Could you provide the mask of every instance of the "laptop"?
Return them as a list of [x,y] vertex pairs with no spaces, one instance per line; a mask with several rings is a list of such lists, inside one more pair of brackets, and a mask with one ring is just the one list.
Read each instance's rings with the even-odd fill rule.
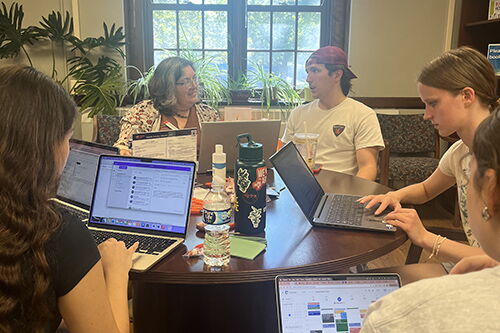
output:
[[140,245],[133,257],[132,269],[136,271],[144,271],[148,269],[162,258],[184,242],[186,235],[190,212],[190,208],[196,171],[196,162],[123,156],[102,155],[99,160],[89,218],[88,226],[97,244],[102,242],[111,237],[124,241],[127,247],[138,241]]
[[275,282],[279,328],[279,333],[332,332],[360,332],[369,305],[378,299],[401,287],[400,280],[398,274],[382,274],[372,273],[370,274],[349,274],[345,275],[337,274],[315,275],[285,275],[276,277]]
[[391,232],[395,232],[396,228],[389,224],[383,223],[383,217],[392,210],[387,208],[381,215],[373,215],[377,207],[365,209],[364,206],[356,201],[360,196],[341,194],[325,193],[299,152],[293,142],[289,142],[269,159],[307,219],[312,225],[317,226],[369,230]]
[[212,153],[214,153],[216,144],[222,144],[226,157],[226,171],[233,171],[238,157],[239,149],[237,145],[236,136],[243,133],[251,133],[253,141],[263,144],[263,157],[269,167],[268,159],[276,150],[278,139],[280,132],[281,120],[252,120],[250,121],[234,121],[212,122],[201,122],[201,143],[199,159],[199,173],[205,173],[211,171],[212,167]]
[[61,208],[70,214],[75,216],[79,219],[85,221],[88,217],[93,191],[99,156],[103,154],[118,154],[119,150],[118,148],[97,143],[74,139],[70,139],[70,150],[65,167],[61,176],[56,199],[54,199]]

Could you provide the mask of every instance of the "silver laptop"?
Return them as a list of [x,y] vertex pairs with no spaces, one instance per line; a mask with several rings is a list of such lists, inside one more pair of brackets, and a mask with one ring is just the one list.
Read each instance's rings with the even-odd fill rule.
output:
[[369,305],[387,294],[400,288],[400,277],[396,274],[359,274],[293,275],[276,276],[275,283],[279,329],[280,333],[299,333],[354,332],[360,332]]
[[380,231],[395,232],[396,228],[389,224],[383,223],[383,217],[391,211],[391,209],[387,209],[379,215],[373,215],[377,207],[365,209],[363,204],[361,204],[356,201],[360,196],[341,194],[325,193],[299,152],[293,142],[289,142],[270,158],[271,162],[305,216],[312,225],[317,226],[357,229]]
[[124,241],[127,247],[138,241],[140,246],[133,257],[132,270],[143,271],[148,269],[171,251],[184,242],[188,225],[193,188],[196,172],[196,162],[121,156],[102,155],[99,160],[88,224],[90,230],[97,244],[111,237]]
[[281,120],[253,120],[251,121],[235,121],[213,122],[203,122],[201,125],[201,143],[199,161],[199,172],[204,173],[212,170],[212,155],[216,144],[222,144],[226,157],[226,171],[233,171],[238,157],[238,150],[236,136],[243,133],[250,133],[254,141],[263,144],[263,157],[267,164],[268,159],[276,150],[280,130]]
[[57,197],[55,200],[61,208],[70,214],[74,215],[81,220],[87,220],[93,192],[95,178],[100,154],[118,154],[118,148],[97,143],[74,139],[70,139],[70,150],[66,164],[62,174],[57,192]]

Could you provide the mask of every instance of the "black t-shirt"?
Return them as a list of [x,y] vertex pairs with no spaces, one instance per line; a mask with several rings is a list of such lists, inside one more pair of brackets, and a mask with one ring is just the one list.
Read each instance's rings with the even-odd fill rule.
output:
[[[62,221],[59,230],[54,233],[47,244],[46,254],[49,265],[50,273],[50,284],[47,293],[47,305],[51,313],[55,314],[50,323],[46,324],[46,332],[54,332],[60,324],[61,318],[57,305],[57,298],[65,295],[73,289],[95,264],[99,261],[100,257],[97,247],[87,227],[80,221],[73,216],[61,211]],[[21,322],[28,320],[30,318],[20,318]]]

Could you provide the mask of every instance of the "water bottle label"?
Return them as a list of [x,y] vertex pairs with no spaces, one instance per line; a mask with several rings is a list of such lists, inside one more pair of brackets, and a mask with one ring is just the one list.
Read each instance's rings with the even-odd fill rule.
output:
[[207,224],[222,224],[229,223],[231,219],[231,208],[227,208],[229,209],[221,210],[213,210],[203,209],[203,221]]
[[215,169],[224,169],[226,167],[226,163],[212,163],[212,168]]

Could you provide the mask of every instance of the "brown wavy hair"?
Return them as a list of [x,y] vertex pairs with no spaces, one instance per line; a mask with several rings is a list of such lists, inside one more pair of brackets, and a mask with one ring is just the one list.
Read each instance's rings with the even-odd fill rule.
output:
[[173,108],[177,102],[175,95],[176,82],[182,77],[184,67],[190,67],[194,70],[194,64],[189,60],[179,57],[170,57],[161,61],[156,68],[148,86],[151,97],[154,106],[162,115],[169,116],[173,116]]
[[[500,190],[500,118],[500,105],[492,113],[492,114],[481,122],[476,131],[471,149],[476,159],[477,165],[477,172],[475,173],[474,182],[476,189],[480,190],[482,187],[482,181],[486,170],[491,169],[495,171],[497,176],[496,193]],[[500,208],[500,201],[498,197],[495,201],[495,207],[492,207],[493,211],[497,212]]]
[[47,300],[51,278],[46,252],[46,245],[51,236],[61,224],[60,217],[49,200],[56,192],[59,175],[58,151],[62,141],[71,128],[76,114],[76,107],[73,101],[63,88],[47,76],[32,68],[15,66],[0,68],[0,332],[43,332],[47,322],[56,315],[48,311]]
[[497,79],[493,67],[484,55],[472,48],[463,46],[459,48],[450,50],[433,60],[423,68],[418,78],[418,82],[431,87],[445,90],[457,96],[463,88],[468,87],[474,89],[475,93],[478,97],[481,104],[489,108],[490,112],[499,105],[497,93]]

